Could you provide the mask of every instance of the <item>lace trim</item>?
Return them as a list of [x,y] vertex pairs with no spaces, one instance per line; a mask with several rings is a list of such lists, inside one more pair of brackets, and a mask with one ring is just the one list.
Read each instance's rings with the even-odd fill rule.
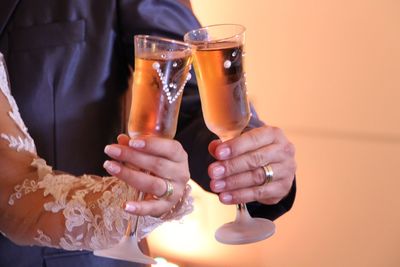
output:
[[51,242],[51,238],[43,233],[43,231],[39,230],[37,230],[37,232],[38,236],[34,238],[38,243],[44,245],[42,246],[46,246],[51,247],[52,246]]
[[11,107],[11,112],[10,110],[8,114],[18,127],[25,136],[25,138],[20,137],[16,138],[12,136],[2,133],[1,137],[9,142],[9,146],[18,150],[16,151],[23,151],[21,150],[27,151],[36,155],[36,150],[34,142],[30,135],[28,134],[28,130],[23,121],[20,115],[19,110],[14,98],[12,96],[10,90],[8,77],[3,55],[0,52],[0,89],[4,95],[7,99]]
[[[83,248],[98,249],[106,247],[117,242],[124,233],[125,227],[132,216],[124,212],[122,206],[128,198],[133,198],[136,192],[121,181],[114,177],[106,177],[102,179],[95,179],[90,176],[85,175],[80,178],[66,174],[54,175],[50,167],[45,164],[43,160],[34,160],[32,165],[38,168],[39,176],[39,180],[35,185],[34,181],[26,181],[18,188],[20,192],[28,193],[33,190],[42,189],[44,197],[51,195],[55,200],[44,204],[44,210],[54,213],[62,212],[65,218],[65,222],[66,230],[63,236],[56,245],[67,250],[78,250]],[[52,243],[50,237],[46,236],[42,230],[38,230],[38,236],[34,239],[43,245],[48,245]],[[101,197],[98,198],[95,203],[87,203],[85,198],[89,194],[94,194],[101,193]]]
[[38,186],[35,180],[30,180],[26,179],[21,185],[16,185],[14,188],[15,193],[12,194],[9,198],[8,204],[12,206],[13,205],[14,205],[16,200],[21,199],[21,197],[31,192],[36,192],[38,188]]
[[[35,239],[40,245],[60,247],[67,250],[79,250],[83,248],[87,248],[92,250],[101,249],[117,243],[124,234],[128,220],[132,220],[133,216],[125,212],[121,206],[129,199],[134,199],[136,191],[114,177],[106,177],[98,181],[87,174],[80,178],[65,174],[54,175],[50,166],[46,165],[44,159],[34,159],[31,165],[37,168],[39,176],[38,180],[24,180],[23,184],[15,186],[15,193],[10,196],[9,204],[13,205],[17,199],[21,198],[25,195],[38,190],[43,190],[43,196],[52,196],[54,200],[44,204],[44,210],[54,213],[62,212],[65,218],[66,231],[57,243],[53,243],[50,237],[45,234],[43,230],[38,230]],[[191,188],[188,184],[184,195],[181,201],[176,204],[171,211],[158,218],[149,216],[141,217],[139,221],[138,234],[139,239],[143,238],[165,221],[178,220],[193,211],[193,199],[190,195]],[[93,203],[86,203],[85,196],[94,193],[102,193],[100,197]],[[96,215],[93,211],[98,211]]]

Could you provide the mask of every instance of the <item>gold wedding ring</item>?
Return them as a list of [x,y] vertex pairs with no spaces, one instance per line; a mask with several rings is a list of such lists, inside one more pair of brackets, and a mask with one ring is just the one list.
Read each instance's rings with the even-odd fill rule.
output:
[[265,180],[263,184],[267,184],[271,182],[273,178],[273,176],[274,174],[272,169],[270,165],[268,164],[261,167],[263,168],[265,175]]
[[174,188],[171,182],[167,179],[163,179],[166,185],[166,191],[159,197],[156,198],[160,199],[165,198],[163,199],[170,197],[174,192]]

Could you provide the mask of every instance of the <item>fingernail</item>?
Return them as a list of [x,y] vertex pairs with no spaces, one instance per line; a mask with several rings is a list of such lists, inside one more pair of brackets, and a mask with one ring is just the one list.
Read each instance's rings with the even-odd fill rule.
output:
[[228,147],[224,147],[220,149],[219,149],[217,153],[218,153],[218,155],[221,159],[225,159],[230,156],[231,152],[230,148]]
[[124,134],[119,134],[117,138],[117,141],[120,142],[126,137]]
[[145,141],[140,139],[134,139],[129,141],[129,146],[135,148],[144,148],[145,146]]
[[136,211],[136,207],[133,203],[127,202],[125,204],[124,210],[128,212],[134,212]]
[[224,188],[226,184],[224,181],[216,181],[214,185],[214,186],[216,190],[220,190]]
[[104,152],[108,155],[113,157],[117,157],[121,155],[121,149],[117,147],[109,145],[107,145],[104,150]]
[[223,194],[221,198],[224,203],[230,203],[232,200],[232,195],[230,194]]
[[215,177],[219,177],[223,175],[225,171],[225,168],[223,166],[219,165],[217,166],[215,166],[212,170],[213,176]]
[[117,174],[121,171],[121,167],[118,165],[110,161],[105,161],[103,165],[103,166],[109,173],[113,174]]

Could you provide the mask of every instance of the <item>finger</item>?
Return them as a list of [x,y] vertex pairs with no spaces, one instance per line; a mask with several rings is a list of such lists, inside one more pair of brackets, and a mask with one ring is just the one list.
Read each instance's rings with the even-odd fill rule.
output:
[[211,179],[219,179],[237,174],[248,171],[255,170],[259,168],[268,164],[284,161],[287,157],[286,152],[281,144],[272,144],[253,151],[249,152],[228,160],[221,161],[217,161],[210,164],[208,169],[208,173]]
[[186,160],[187,160],[187,155],[182,146],[179,142],[175,140],[151,136],[146,137],[136,137],[129,141],[129,146],[134,149],[151,154],[156,156],[163,157],[176,162],[180,162]]
[[218,193],[246,188],[250,187],[259,186],[264,184],[266,180],[266,176],[264,170],[260,167],[255,170],[243,172],[238,174],[226,177],[222,179],[212,179],[210,183],[210,187],[212,191]]
[[151,194],[157,196],[161,196],[165,193],[167,189],[165,181],[163,179],[141,171],[132,169],[127,167],[122,164],[115,161],[105,161],[104,166],[108,173],[119,178],[124,181],[131,186],[143,192]]
[[285,143],[288,141],[284,135],[282,130],[278,128],[269,126],[264,126],[262,127],[253,129],[244,133],[240,136],[236,138],[227,141],[218,145],[215,151],[216,158],[220,160],[232,158],[245,153],[273,143]]
[[[150,194],[157,197],[160,197],[164,195],[168,189],[167,184],[164,178],[154,176],[150,173],[137,170],[127,167],[122,164],[115,161],[106,161],[104,164],[104,168],[112,175],[126,182],[126,183],[142,192]],[[168,197],[168,200],[178,201],[182,195],[185,189],[187,181],[183,182],[176,182],[173,180],[169,180],[173,188],[172,195]]]
[[222,143],[222,141],[218,139],[214,140],[209,143],[208,149],[210,154],[215,158],[216,158],[216,156],[215,151],[218,145]]
[[290,189],[290,185],[288,188],[286,181],[284,184],[280,181],[275,181],[277,182],[272,182],[261,186],[249,188],[228,192],[220,193],[219,196],[220,201],[225,204],[233,204],[246,203],[256,201],[260,202],[264,204],[271,205],[278,203],[283,197],[287,195],[288,190]]
[[[267,178],[264,170],[261,166],[259,168],[234,175],[221,179],[213,179],[210,183],[210,187],[214,193],[218,193],[227,192],[242,189],[253,187],[261,186],[265,184]],[[290,177],[294,177],[294,171],[289,170],[285,165],[281,164],[269,164],[274,173],[272,178],[269,183]]]
[[125,134],[119,134],[117,138],[118,144],[123,145],[128,145],[129,143],[130,137]]
[[127,202],[125,205],[125,211],[135,215],[145,216],[149,215],[154,217],[158,217],[167,212],[171,209],[171,203],[168,201],[153,200],[155,199],[151,200],[148,200],[139,202],[131,201]]
[[[115,145],[107,145],[105,149],[105,153],[109,156],[114,159],[128,164],[136,167],[153,173],[157,176],[166,178],[182,180],[184,178],[188,179],[190,174],[182,171],[189,169],[187,168],[182,168],[182,165],[165,158],[160,157],[152,155],[142,151],[135,150],[129,147],[113,144]],[[184,175],[180,177],[173,177],[177,174]]]

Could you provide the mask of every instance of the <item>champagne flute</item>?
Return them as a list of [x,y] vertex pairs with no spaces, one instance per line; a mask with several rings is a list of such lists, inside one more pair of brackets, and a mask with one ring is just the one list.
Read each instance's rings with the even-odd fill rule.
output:
[[[193,45],[193,62],[198,83],[201,100],[203,115],[208,129],[214,133],[223,141],[239,136],[248,123],[251,115],[247,95],[243,63],[245,34],[245,29],[242,25],[230,24],[220,24],[194,30],[185,34],[185,41]],[[237,205],[236,219],[232,222],[223,225],[215,232],[215,237],[219,242],[227,244],[242,244],[256,242],[267,238],[275,232],[275,226],[272,221],[262,218],[252,218],[249,214],[245,203]]]
[[[187,82],[191,77],[190,73],[192,56],[190,45],[182,42],[170,39],[146,35],[137,35],[134,37],[135,47],[135,67],[132,100],[128,125],[128,133],[131,138],[139,136],[157,136],[171,139],[175,136],[177,125],[178,115],[184,88]],[[125,236],[121,240],[117,245],[108,249],[94,251],[94,255],[147,264],[154,264],[157,262],[152,258],[143,254],[138,245],[138,240],[137,233],[139,216],[135,216],[133,223],[129,222]],[[137,200],[139,201],[143,200],[144,192],[139,192]]]

